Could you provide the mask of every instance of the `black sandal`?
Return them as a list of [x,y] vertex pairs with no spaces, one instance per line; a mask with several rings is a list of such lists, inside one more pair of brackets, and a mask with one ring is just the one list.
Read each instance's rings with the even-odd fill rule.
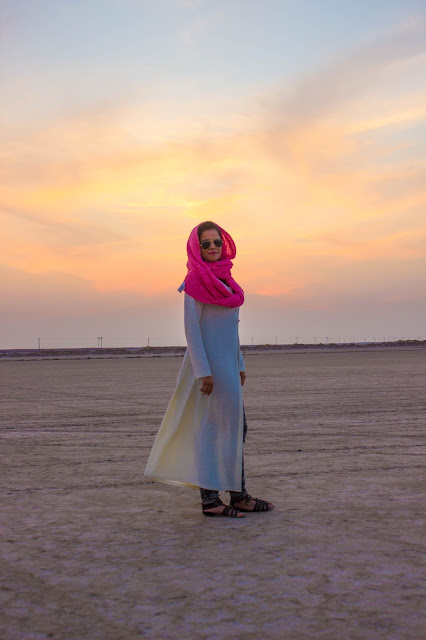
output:
[[[230,505],[238,511],[251,513],[254,512],[263,512],[268,511],[273,509],[275,507],[269,507],[269,503],[264,500],[256,498],[251,498],[253,497],[249,495],[243,499],[239,498],[231,498]],[[255,500],[255,504],[253,509],[246,509],[242,507],[234,507],[235,503],[244,501],[246,505],[251,499]]]
[[[202,510],[204,515],[210,517],[229,517],[238,518],[245,517],[239,515],[238,511],[231,506],[225,506],[223,502],[218,497],[213,503],[209,503],[206,505],[202,505]],[[219,513],[220,512],[214,512],[206,511],[206,509],[211,509],[222,505],[225,507],[223,511]]]

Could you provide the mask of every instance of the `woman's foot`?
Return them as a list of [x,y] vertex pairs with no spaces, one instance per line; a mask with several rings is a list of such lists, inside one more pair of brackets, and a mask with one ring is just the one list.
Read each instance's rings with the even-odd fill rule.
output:
[[224,505],[220,499],[218,499],[213,503],[206,505],[202,505],[202,511],[205,516],[216,517],[230,517],[239,518],[244,517],[243,513],[238,512],[233,506]]
[[272,510],[275,508],[275,504],[256,498],[252,498],[249,494],[246,498],[240,499],[231,499],[230,505],[239,511],[244,512],[263,512]]

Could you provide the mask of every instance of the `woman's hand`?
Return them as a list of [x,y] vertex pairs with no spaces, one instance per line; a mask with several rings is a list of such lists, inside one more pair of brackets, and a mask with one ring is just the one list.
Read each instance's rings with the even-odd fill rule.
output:
[[241,385],[242,386],[243,386],[246,378],[246,374],[245,371],[240,371]]
[[202,383],[202,387],[200,389],[201,393],[205,395],[209,395],[212,393],[213,389],[213,376],[209,375],[211,376],[206,376],[201,378]]

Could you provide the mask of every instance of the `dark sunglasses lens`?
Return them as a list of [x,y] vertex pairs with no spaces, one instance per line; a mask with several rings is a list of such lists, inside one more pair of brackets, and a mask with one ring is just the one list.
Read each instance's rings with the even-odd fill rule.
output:
[[[206,250],[210,247],[211,241],[207,240],[201,242],[201,245],[204,250]],[[218,247],[218,248],[222,246],[223,242],[221,239],[215,239],[213,241],[216,247]]]

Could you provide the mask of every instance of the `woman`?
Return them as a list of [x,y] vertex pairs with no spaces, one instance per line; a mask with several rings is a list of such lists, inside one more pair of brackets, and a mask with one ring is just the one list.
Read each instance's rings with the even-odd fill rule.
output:
[[[249,496],[245,488],[243,450],[246,428],[241,388],[246,376],[238,338],[239,306],[244,303],[244,292],[231,276],[232,260],[236,254],[235,245],[230,235],[218,225],[209,221],[196,226],[191,233],[187,244],[188,262],[188,273],[179,291],[185,290],[184,312],[186,337],[188,346],[177,380],[177,384],[155,441],[144,474],[163,482],[200,488],[203,514],[207,516],[244,517],[242,512],[272,510],[274,504]],[[230,491],[231,502],[228,507],[219,499],[219,491]]]

